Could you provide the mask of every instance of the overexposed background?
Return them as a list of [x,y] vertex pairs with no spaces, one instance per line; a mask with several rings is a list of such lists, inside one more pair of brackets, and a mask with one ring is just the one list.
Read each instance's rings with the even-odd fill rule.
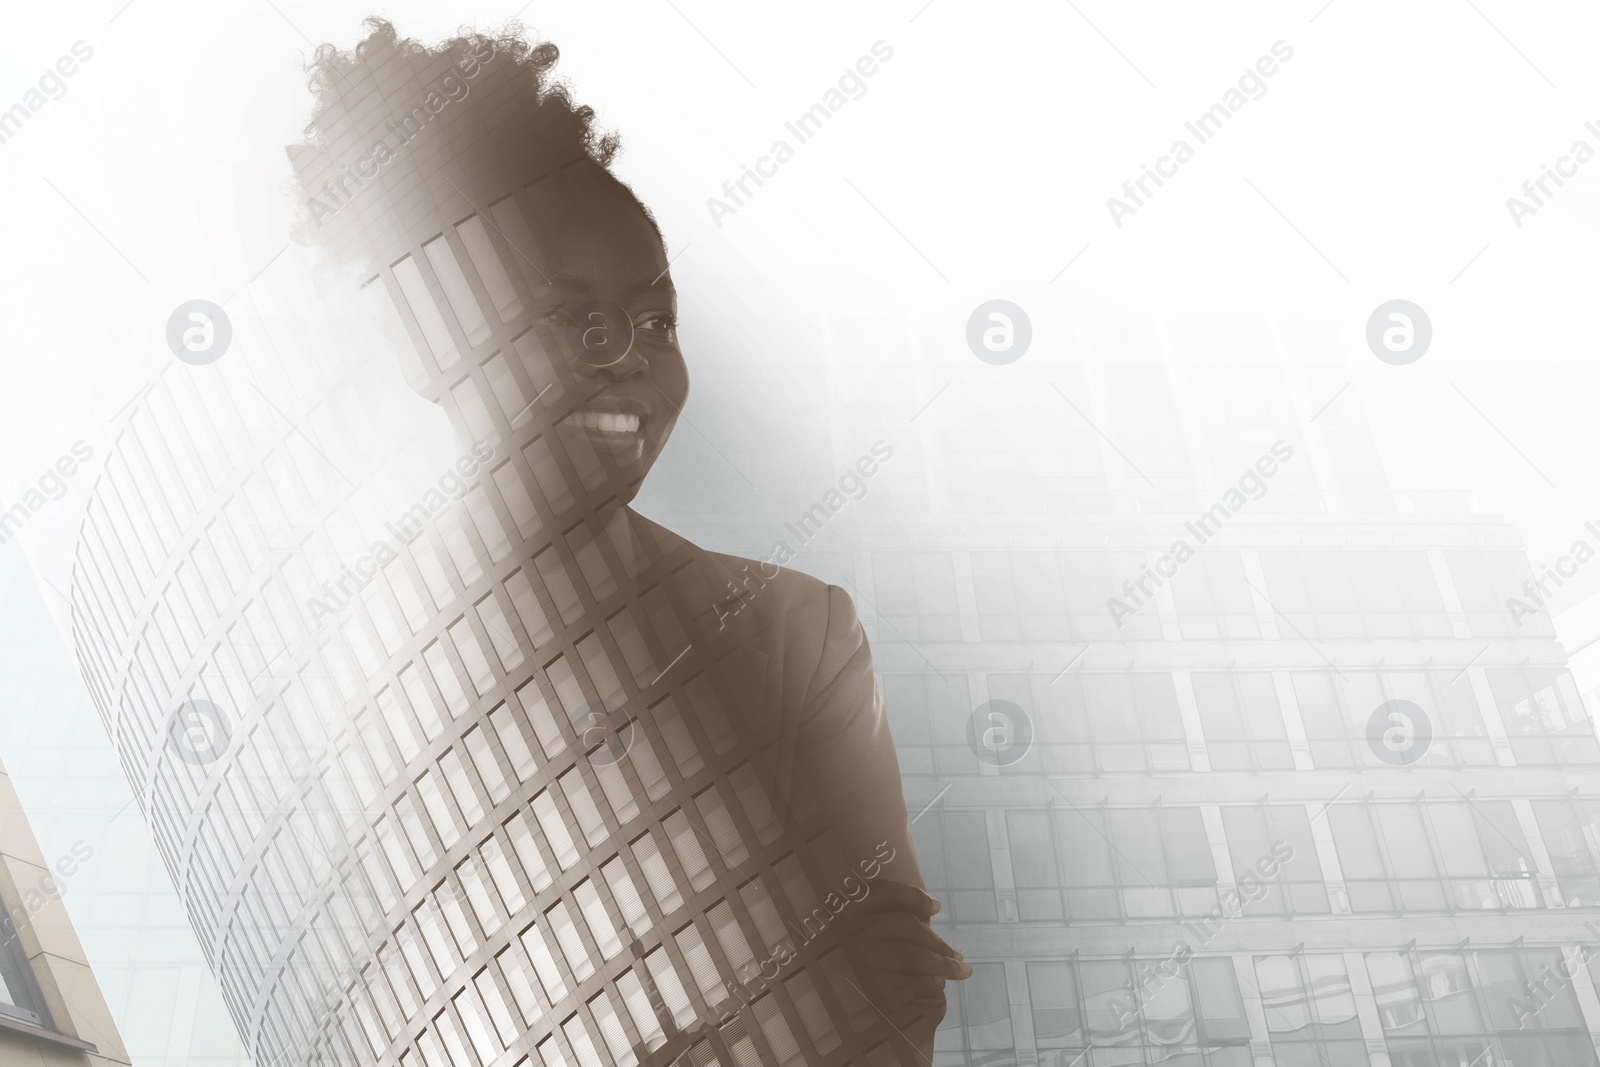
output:
[[[1037,397],[1082,317],[1313,321],[1336,324],[1387,472],[1397,489],[1466,489],[1521,528],[1534,565],[1557,558],[1600,513],[1600,460],[1591,444],[1598,371],[1591,323],[1600,218],[1599,158],[1517,228],[1505,202],[1581,138],[1600,151],[1600,76],[1589,53],[1600,15],[1578,2],[1306,0],[1225,4],[908,0],[770,5],[714,0],[531,1],[521,19],[563,49],[560,72],[626,144],[618,169],[662,221],[683,303],[683,345],[697,376],[688,416],[753,485],[795,473],[794,453],[837,446],[851,457],[954,381],[923,419],[961,419],[963,405],[1012,406],[1022,436],[1076,416]],[[162,338],[171,309],[196,296],[227,303],[238,327],[263,314],[250,291],[293,291],[312,261],[286,240],[292,214],[283,145],[297,139],[309,103],[300,64],[314,42],[354,43],[367,5],[269,0],[59,0],[0,13],[0,110],[11,107],[80,39],[94,55],[0,150],[7,261],[0,269],[0,496],[9,504],[79,438],[100,448],[113,416],[172,358]],[[29,521],[26,558],[17,540],[0,547],[0,747],[49,858],[85,837],[96,857],[67,887],[67,905],[137,1062],[172,1067],[244,1063],[224,1010],[100,727],[59,626],[61,577],[81,499],[73,493]],[[1295,52],[1253,100],[1120,229],[1105,205],[1281,39]],[[717,225],[705,205],[881,39],[895,56],[749,203]],[[860,352],[860,375],[821,382],[804,326],[820,318],[913,321],[916,343]],[[965,320],[977,303],[999,296],[1024,306],[1034,321],[1033,349],[1012,367],[987,367],[965,348]],[[1412,366],[1393,367],[1363,353],[1369,312],[1394,297],[1416,301],[1433,319],[1433,348]],[[408,1],[375,9],[424,40],[506,21],[516,3]],[[1600,635],[1600,561],[1576,583],[1558,627],[1568,649]],[[722,461],[695,435],[679,431],[658,475],[668,485]],[[1600,683],[1599,645],[1578,658],[1580,688]],[[271,354],[240,337],[240,355],[262,364]]]

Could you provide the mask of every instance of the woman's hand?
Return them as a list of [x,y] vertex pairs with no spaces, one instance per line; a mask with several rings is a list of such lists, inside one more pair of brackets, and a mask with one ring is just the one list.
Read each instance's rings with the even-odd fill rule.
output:
[[973,972],[961,954],[931,929],[930,921],[942,905],[920,888],[904,883],[883,879],[871,881],[868,895],[853,903],[838,917],[839,932],[861,952],[876,988],[860,990],[924,1057],[931,1051],[933,1034],[945,1014],[945,981],[967,979]]

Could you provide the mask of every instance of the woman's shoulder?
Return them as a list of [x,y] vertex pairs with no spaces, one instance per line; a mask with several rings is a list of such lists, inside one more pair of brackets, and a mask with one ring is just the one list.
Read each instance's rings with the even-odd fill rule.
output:
[[836,597],[850,600],[842,589],[811,575],[772,562],[707,551],[705,555],[720,582],[717,604],[720,613],[748,614],[752,621],[770,623],[782,618],[789,627],[825,628]]
[[807,659],[826,659],[828,650],[842,643],[855,644],[862,632],[850,595],[841,587],[777,562],[775,556],[758,560],[706,549],[652,522],[638,520],[675,561],[673,585],[700,630],[713,638],[725,637]]

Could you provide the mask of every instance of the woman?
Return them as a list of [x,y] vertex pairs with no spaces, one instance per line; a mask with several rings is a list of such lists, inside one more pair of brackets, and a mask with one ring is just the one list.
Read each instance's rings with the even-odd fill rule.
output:
[[[355,271],[401,334],[397,350],[418,393],[444,408],[463,443],[490,442],[496,456],[467,506],[405,544],[408,554],[449,558],[459,604],[411,623],[390,667],[399,680],[422,648],[455,647],[444,660],[474,680],[461,710],[441,682],[438,736],[399,749],[413,783],[477,736],[494,742],[469,804],[440,810],[470,824],[454,843],[448,826],[421,875],[394,880],[390,916],[410,913],[439,877],[456,871],[486,827],[505,835],[515,883],[469,931],[457,968],[415,988],[406,1038],[387,1044],[385,1063],[426,1042],[439,1017],[472,1034],[471,1014],[455,997],[473,984],[496,1020],[495,994],[473,975],[492,958],[502,1003],[521,1007],[508,1048],[548,1064],[631,1063],[931,1063],[933,1032],[944,1012],[944,982],[971,972],[927,922],[939,906],[921,889],[895,757],[865,638],[846,594],[792,571],[705,552],[628,508],[670,433],[689,393],[667,253],[653,217],[607,168],[618,147],[550,76],[558,52],[509,30],[495,37],[471,34],[426,48],[376,18],[355,50],[318,49],[310,82],[318,100],[306,142],[290,150],[306,200],[306,234]],[[497,1052],[474,1039],[479,1060]]]

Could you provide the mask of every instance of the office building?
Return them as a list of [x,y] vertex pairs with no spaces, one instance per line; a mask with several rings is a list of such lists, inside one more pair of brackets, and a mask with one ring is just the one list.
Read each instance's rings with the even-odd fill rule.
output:
[[0,905],[5,915],[0,920],[0,1062],[43,1067],[126,1067],[131,1062],[61,900],[66,882],[95,854],[92,844],[76,841],[64,855],[47,860],[32,832],[9,775],[0,766]]
[[[935,1063],[1277,1067],[1571,1067],[1595,1063],[1600,747],[1547,615],[1512,611],[1533,575],[1516,530],[1458,493],[1400,493],[1389,488],[1348,371],[1351,339],[1322,324],[1053,321],[1048,327],[1073,343],[1012,381],[974,375],[958,389],[917,363],[913,387],[894,392],[907,413],[934,397],[932,416],[883,422],[900,458],[795,563],[852,589],[875,644],[925,876],[946,907],[935,924],[975,965],[974,979],[954,985]],[[842,394],[862,395],[872,351],[931,351],[959,334],[960,323],[834,322],[824,333],[828,378]],[[746,523],[713,496],[687,500],[646,497],[688,535],[723,550],[759,554],[772,538],[772,518]],[[803,512],[807,494],[795,491],[766,515]],[[839,441],[832,459],[843,470],[851,446]]]

